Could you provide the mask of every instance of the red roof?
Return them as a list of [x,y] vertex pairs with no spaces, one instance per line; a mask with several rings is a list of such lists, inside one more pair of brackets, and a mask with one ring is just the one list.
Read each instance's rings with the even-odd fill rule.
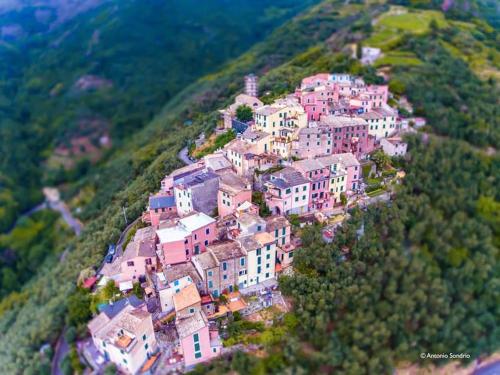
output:
[[204,295],[206,296],[201,296],[201,302],[202,304],[211,303],[213,300],[211,296],[212,295]]
[[83,282],[83,287],[87,289],[89,289],[93,287],[97,280],[97,278],[98,277],[94,276],[87,279]]

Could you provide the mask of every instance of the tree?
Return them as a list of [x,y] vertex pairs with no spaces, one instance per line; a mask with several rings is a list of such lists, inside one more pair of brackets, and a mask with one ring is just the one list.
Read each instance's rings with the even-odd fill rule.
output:
[[347,197],[345,193],[341,193],[340,196],[340,200],[342,205],[345,206],[347,203],[348,202]]
[[379,172],[389,166],[391,161],[390,157],[383,151],[383,150],[379,149],[377,150],[371,154],[371,159],[376,165],[378,173]]
[[138,282],[134,282],[132,292],[137,298],[142,299],[144,295],[144,292],[142,288],[140,283]]
[[356,56],[358,59],[362,59],[363,54],[362,49],[363,47],[361,42],[358,42],[356,45]]
[[243,122],[247,122],[253,119],[253,112],[251,108],[249,106],[245,105],[240,105],[236,110],[236,116],[239,121]]
[[90,303],[91,305],[91,299],[88,291],[82,288],[77,288],[77,290],[69,297],[68,301],[68,305],[67,324],[74,326],[87,322],[91,316]]

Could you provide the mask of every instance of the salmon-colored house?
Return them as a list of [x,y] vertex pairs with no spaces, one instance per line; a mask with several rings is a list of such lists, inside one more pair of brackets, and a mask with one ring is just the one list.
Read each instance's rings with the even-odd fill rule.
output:
[[220,175],[218,198],[218,213],[221,218],[231,214],[246,201],[251,202],[252,194],[251,184],[245,179],[231,172]]
[[206,251],[206,246],[213,242],[217,238],[216,227],[216,221],[209,216],[203,213],[192,213],[184,218],[160,224],[159,228],[156,232],[159,241],[160,259],[164,265],[175,264],[189,261],[193,255]]

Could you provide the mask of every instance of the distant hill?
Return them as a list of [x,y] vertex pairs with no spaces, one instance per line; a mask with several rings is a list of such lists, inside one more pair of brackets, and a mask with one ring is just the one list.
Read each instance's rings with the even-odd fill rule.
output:
[[[3,5],[0,21],[3,36],[0,41],[0,136],[3,141],[0,147],[0,205],[4,214],[0,216],[0,232],[10,227],[17,215],[41,199],[40,188],[42,184],[56,184],[77,179],[87,171],[89,157],[85,151],[67,154],[63,159],[53,156],[54,150],[76,142],[99,147],[99,139],[103,134],[110,137],[115,150],[153,117],[163,104],[196,79],[216,69],[271,33],[273,29],[315,1],[277,0],[236,1],[220,0],[197,1],[193,0],[150,0],[147,6],[140,0],[110,0],[64,1],[13,1]],[[96,119],[107,126],[99,132],[90,133],[91,123],[88,119]]]
[[[299,322],[293,331],[267,336],[264,359],[239,357],[240,361],[216,363],[199,370],[217,373],[254,370],[260,373],[391,373],[399,360],[414,361],[421,350],[445,351],[456,343],[476,357],[497,347],[493,276],[499,241],[496,209],[498,205],[498,156],[487,154],[488,147],[498,148],[497,70],[498,33],[482,20],[460,9],[458,14],[440,12],[442,1],[357,1],[323,0],[319,4],[262,2],[227,1],[220,13],[186,1],[181,14],[194,13],[179,25],[177,12],[167,35],[157,32],[164,24],[160,15],[133,6],[136,2],[106,4],[78,16],[44,38],[28,41],[35,48],[31,54],[22,53],[28,44],[12,41],[1,46],[12,62],[0,69],[15,80],[1,79],[0,111],[4,115],[0,133],[7,141],[0,146],[1,186],[0,209],[13,202],[34,202],[41,182],[64,182],[64,194],[86,225],[81,238],[52,238],[42,246],[27,246],[41,252],[49,247],[53,253],[37,263],[37,272],[23,285],[16,284],[9,271],[0,280],[11,288],[0,304],[0,373],[45,373],[49,363],[39,350],[46,343],[54,344],[63,326],[73,324],[85,332],[85,320],[70,323],[68,310],[79,271],[101,263],[108,244],[116,241],[125,226],[121,207],[126,207],[129,219],[139,217],[151,192],[157,190],[162,176],[181,165],[176,153],[200,132],[213,130],[218,119],[216,110],[227,104],[242,88],[243,74],[256,72],[268,100],[293,90],[304,76],[327,70],[362,75],[368,83],[381,80],[376,73],[388,73],[393,93],[408,96],[418,114],[428,118],[429,143],[425,144],[416,139],[411,142],[407,181],[392,207],[378,207],[368,213],[356,212],[353,220],[342,231],[340,242],[328,247],[309,236],[297,277],[285,280],[286,292],[296,300],[294,312]],[[114,146],[97,162],[74,176],[45,164],[61,141],[82,131],[80,120],[90,114],[100,116],[95,126],[107,127]],[[385,56],[373,66],[364,66],[345,53],[347,44],[379,42]],[[31,239],[44,228],[36,217],[33,223],[24,223],[14,234],[32,233]],[[343,262],[338,249],[347,244],[352,247],[354,262]],[[390,5],[406,5],[402,19],[391,13]],[[363,222],[366,237],[358,242],[355,232]],[[403,21],[409,20],[420,25],[417,33]],[[239,11],[249,8],[246,18],[234,16]],[[63,263],[56,256],[68,248]]]

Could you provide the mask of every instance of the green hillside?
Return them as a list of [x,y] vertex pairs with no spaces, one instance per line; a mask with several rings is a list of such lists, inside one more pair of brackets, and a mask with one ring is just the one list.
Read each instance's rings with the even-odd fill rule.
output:
[[[473,358],[498,350],[498,258],[500,239],[498,215],[500,182],[498,90],[495,55],[498,51],[498,32],[477,18],[463,24],[462,14],[442,14],[429,2],[419,2],[420,9],[404,9],[420,14],[418,32],[401,32],[401,23],[391,19],[390,6],[383,1],[353,2],[326,0],[284,23],[262,41],[235,59],[220,61],[186,88],[171,91],[160,99],[167,102],[160,111],[154,105],[147,116],[141,112],[133,137],[125,138],[111,153],[65,186],[66,198],[84,202],[80,216],[87,224],[81,238],[53,244],[56,254],[71,244],[63,262],[50,255],[29,283],[0,302],[0,373],[48,373],[48,360],[38,352],[43,343],[54,343],[63,325],[72,324],[83,333],[88,315],[72,308],[80,301],[74,285],[80,270],[100,264],[108,243],[115,242],[125,225],[120,207],[126,206],[130,219],[140,216],[149,193],[158,189],[160,178],[181,164],[176,155],[186,141],[215,126],[217,110],[229,102],[242,88],[242,76],[250,71],[261,75],[262,91],[271,91],[265,101],[293,90],[304,76],[325,70],[363,75],[367,82],[381,82],[375,67],[364,67],[343,52],[348,44],[398,39],[383,51],[388,54],[379,66],[391,77],[391,90],[398,95],[406,94],[415,106],[415,112],[429,120],[427,141],[417,136],[410,141],[410,156],[404,163],[407,176],[391,207],[375,206],[366,212],[356,211],[332,245],[324,246],[315,227],[303,235],[305,247],[296,255],[297,275],[282,281],[283,291],[294,300],[294,309],[280,328],[255,339],[264,347],[262,359],[238,353],[231,362],[222,360],[195,370],[199,373],[299,373],[386,374],[405,361],[417,362],[419,352],[469,352]],[[486,51],[486,65],[496,74],[480,76],[473,62],[464,56],[469,47]],[[102,90],[87,105],[93,108],[104,100],[104,114],[114,102]],[[154,101],[157,95],[140,86],[132,90]],[[350,247],[351,259],[343,261],[341,247]],[[457,31],[470,38],[471,44],[461,45],[463,38],[454,37]],[[25,136],[13,125],[11,139]],[[50,137],[39,153],[44,154],[52,142]],[[378,16],[385,20],[380,24],[371,24]],[[51,135],[66,129],[57,125]],[[124,106],[123,121],[130,119]],[[365,236],[357,236],[362,224]],[[119,131],[112,120],[112,133]],[[61,93],[68,102],[74,97]],[[436,17],[436,23],[424,23]],[[137,114],[136,106],[129,114]]]
[[[236,1],[211,0],[200,2],[191,0],[151,1],[146,7],[140,0],[104,1],[100,6],[79,15],[51,31],[36,21],[36,7],[27,7],[18,12],[11,12],[0,16],[0,24],[7,25],[22,22],[31,35],[12,40],[7,39],[0,41],[0,137],[3,141],[0,150],[0,232],[10,227],[19,213],[28,209],[41,198],[40,186],[44,185],[76,180],[90,168],[88,160],[95,162],[95,148],[99,149],[102,158],[110,154],[109,146],[119,149],[124,141],[144,126],[163,105],[194,80],[218,68],[225,62],[237,56],[270,33],[274,28],[315,1],[278,0]],[[99,144],[101,136],[110,136],[110,141],[106,147]]]
[[237,56],[270,33],[276,27],[311,3],[292,0],[246,2],[210,0],[200,3],[193,1],[152,1],[148,7],[138,0],[122,1],[104,1],[101,6],[80,14],[51,31],[36,23],[36,17],[29,17],[37,8],[26,7],[21,13],[11,12],[0,16],[2,24],[25,21],[24,27],[32,33],[16,39],[5,39],[0,45],[0,199],[0,299],[12,291],[17,291],[37,272],[34,266],[62,251],[46,245],[33,249],[26,243],[22,249],[17,243],[9,244],[9,234],[1,235],[11,229],[28,232],[35,228],[25,227],[22,222],[12,227],[21,212],[27,211],[42,200],[41,188],[46,185],[61,185],[61,190],[68,196],[76,195],[80,186],[85,186],[80,206],[90,201],[80,219],[90,219],[96,216],[118,190],[134,177],[134,168],[121,165],[101,183],[107,186],[93,199],[92,193],[98,188],[85,182],[93,169],[117,158],[123,150],[131,151],[127,144],[153,117],[161,107],[199,77],[217,69],[227,61]]

